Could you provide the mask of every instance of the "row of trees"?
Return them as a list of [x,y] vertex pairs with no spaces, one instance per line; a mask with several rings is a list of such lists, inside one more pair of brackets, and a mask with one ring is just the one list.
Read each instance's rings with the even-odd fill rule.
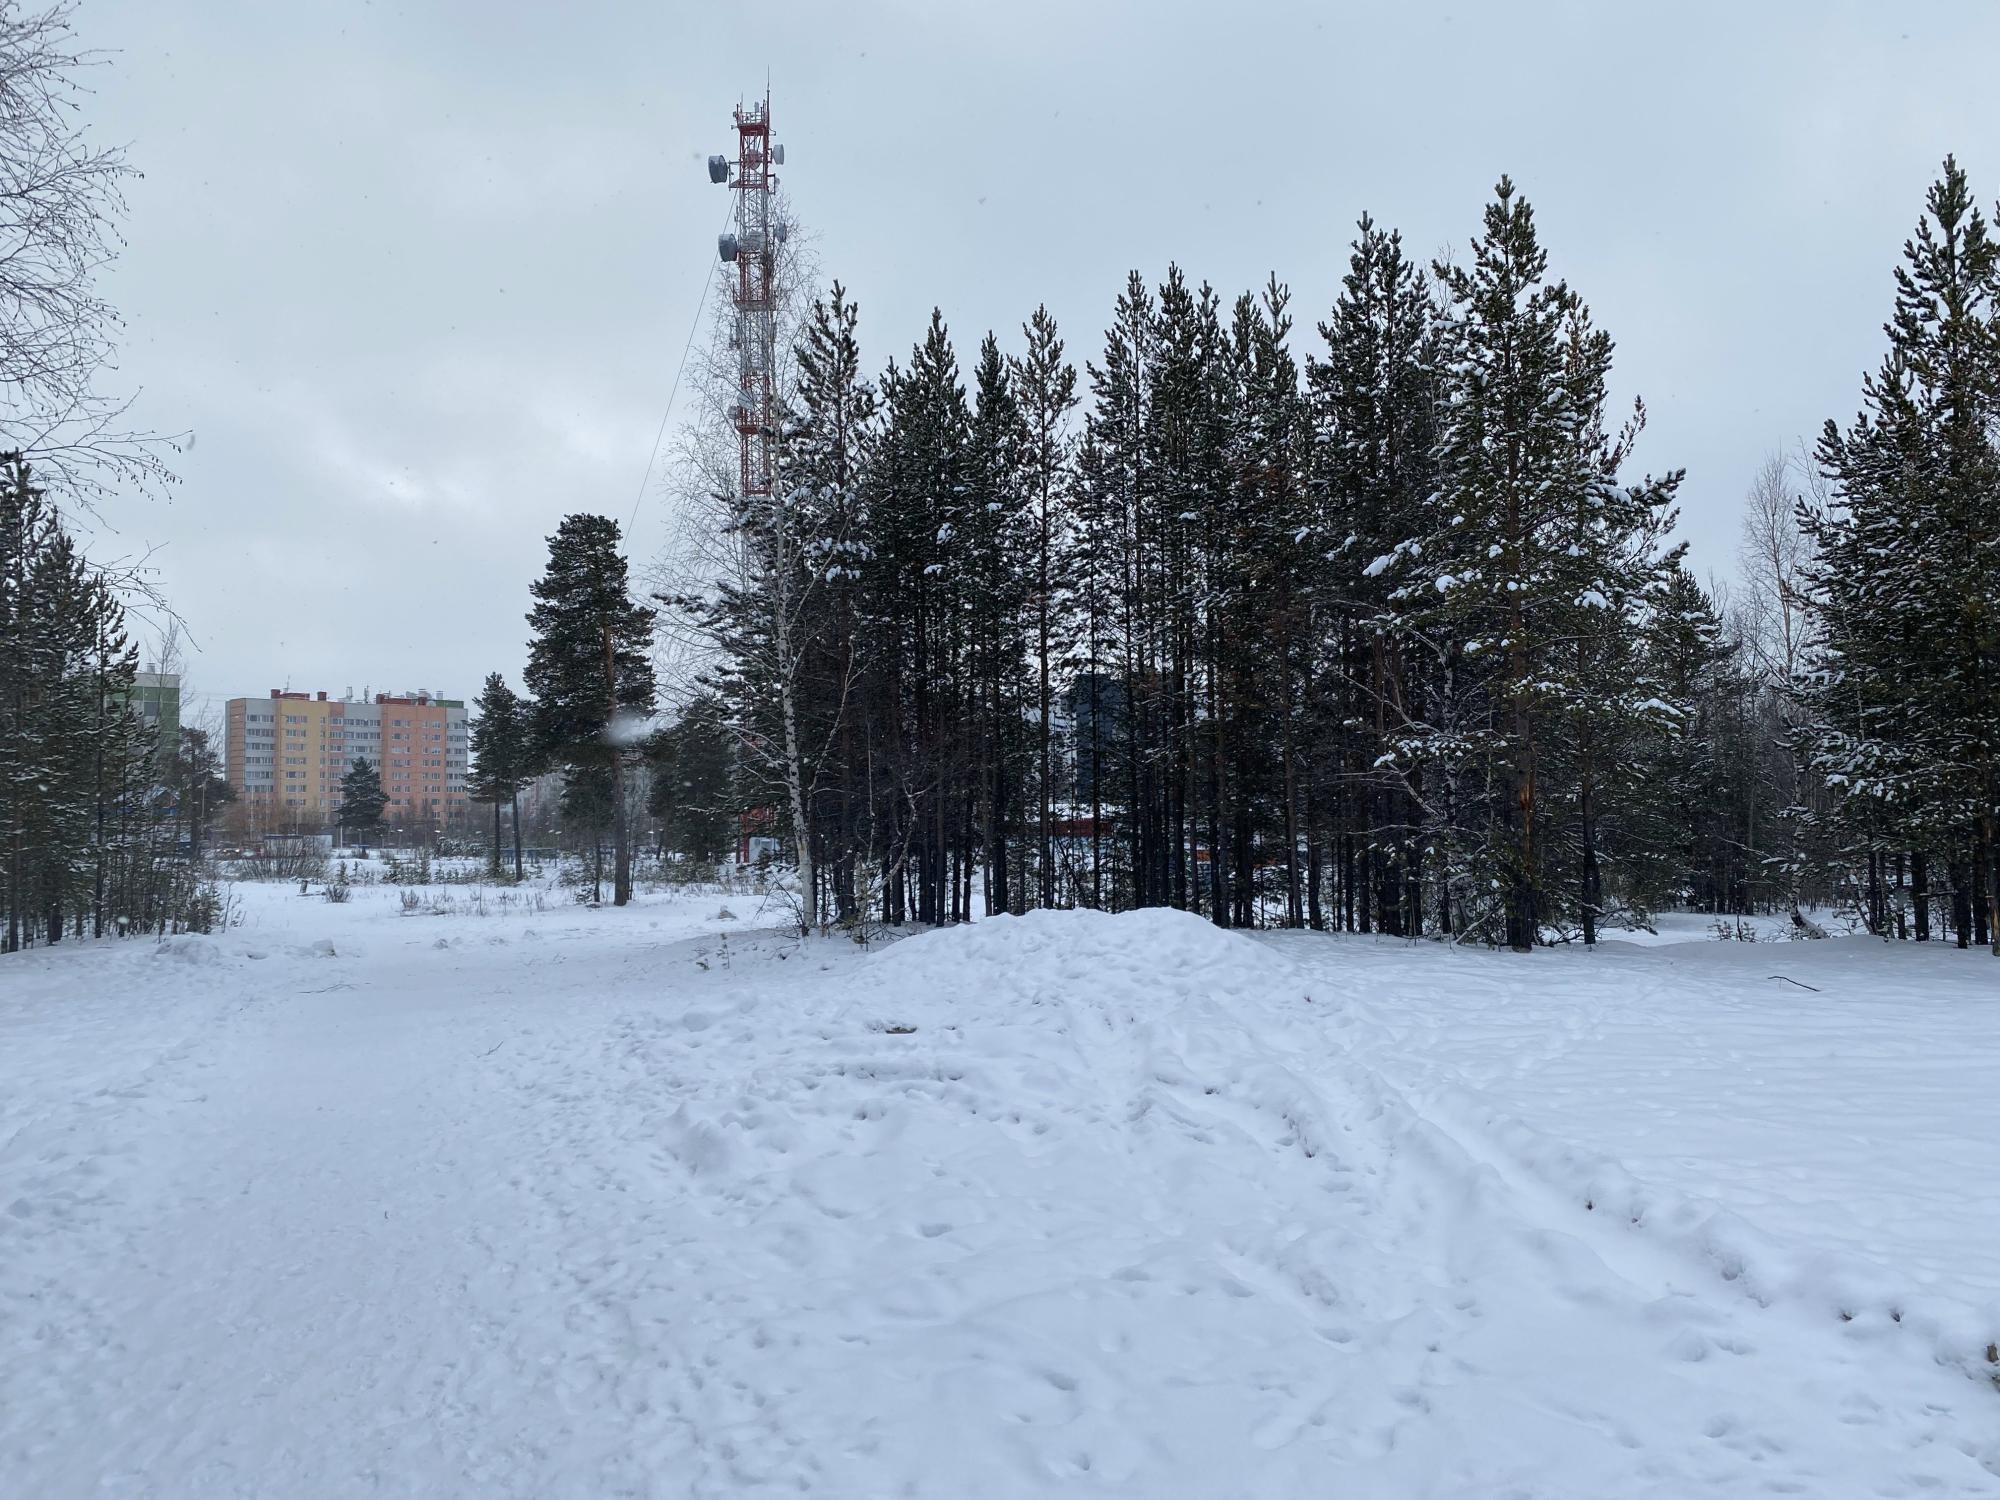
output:
[[[1566,284],[1549,280],[1529,208],[1503,180],[1466,268],[1439,265],[1428,279],[1392,233],[1363,220],[1341,296],[1301,370],[1288,291],[1277,280],[1228,304],[1172,267],[1156,292],[1134,273],[1116,304],[1079,435],[1064,422],[1076,385],[1045,310],[1028,322],[1026,355],[1009,364],[986,339],[967,404],[939,317],[905,373],[893,369],[862,486],[874,661],[897,663],[913,641],[943,641],[944,655],[879,674],[876,713],[895,719],[904,681],[938,707],[885,761],[888,806],[924,808],[914,916],[965,916],[975,860],[991,903],[1174,904],[1247,925],[1269,904],[1282,924],[1464,933],[1526,947],[1543,927],[1593,929],[1666,894],[1645,828],[1668,794],[1658,778],[1630,774],[1672,742],[1677,710],[1661,678],[1670,617],[1700,603],[1664,537],[1676,478],[1620,482],[1643,413],[1607,431],[1610,343]],[[1067,678],[1070,772],[1047,753],[1059,709],[1047,672]],[[815,427],[817,392],[801,380],[801,430]],[[1016,838],[1005,809],[1032,803],[1029,836]],[[947,850],[957,851],[948,900],[938,897]]]
[[[1662,682],[1670,614],[1705,604],[1663,543],[1675,479],[1620,482],[1641,414],[1607,431],[1609,342],[1568,287],[1549,280],[1528,208],[1503,181],[1468,268],[1422,273],[1393,234],[1363,220],[1343,295],[1301,370],[1288,292],[1277,280],[1228,304],[1172,267],[1156,292],[1135,273],[1118,299],[1079,429],[1080,381],[1045,308],[1027,322],[1020,356],[982,340],[968,391],[940,314],[905,364],[869,381],[858,353],[857,312],[840,287],[811,310],[798,344],[779,496],[730,520],[742,567],[694,607],[725,658],[714,680],[750,776],[766,763],[803,792],[792,832],[809,878],[807,909],[934,922],[1039,904],[1178,904],[1232,925],[1257,921],[1472,934],[1527,945],[1543,927],[1593,926],[1667,893],[1647,829],[1673,794],[1637,762],[1665,759],[1681,720]],[[799,722],[780,723],[789,681]]]
[[5,902],[0,952],[60,940],[65,934],[99,936],[206,926],[216,916],[198,871],[197,855],[212,812],[230,795],[206,733],[189,726],[168,746],[132,706],[139,654],[129,638],[117,580],[87,560],[19,454],[0,455],[0,902]]
[[127,425],[125,404],[100,379],[112,365],[119,318],[98,288],[97,273],[114,254],[123,183],[132,170],[118,149],[95,146],[82,132],[83,76],[102,58],[76,46],[66,2],[40,7],[0,5],[0,905],[0,951],[74,935],[166,930],[215,920],[215,896],[198,878],[194,859],[213,809],[228,795],[208,736],[191,728],[164,746],[131,706],[138,659],[126,625],[124,599],[147,590],[134,570],[98,566],[78,541],[76,524],[109,489],[165,482],[164,442]]
[[[787,834],[800,870],[804,920],[948,921],[1041,905],[1178,905],[1230,926],[1270,921],[1531,946],[1683,904],[1733,914],[1849,901],[1875,929],[1930,937],[1940,902],[1961,944],[1999,939],[1994,837],[2000,756],[1996,253],[1957,164],[1948,162],[1899,273],[1889,358],[1865,387],[1866,412],[1801,462],[1774,461],[1752,486],[1736,587],[1704,590],[1669,540],[1680,473],[1633,473],[1645,408],[1611,409],[1612,339],[1549,264],[1530,207],[1503,178],[1464,263],[1416,264],[1392,230],[1361,220],[1340,294],[1303,357],[1283,283],[1227,301],[1172,266],[1157,288],[1129,277],[1099,355],[1079,376],[1045,308],[1026,321],[1018,355],[985,336],[966,378],[940,313],[905,361],[867,375],[856,307],[839,284],[802,314],[786,391],[780,483],[768,501],[736,498],[725,444],[692,450],[713,526],[707,577],[658,592],[673,639],[701,642],[703,669],[673,728],[651,740],[652,811],[685,850],[719,848],[735,815],[754,810]],[[537,617],[536,670],[553,683],[549,638],[569,634],[567,698],[593,705],[581,720],[496,700],[493,722],[540,722],[539,747],[607,745],[605,725],[651,704],[587,646],[623,618],[636,648],[645,613],[625,597],[622,566],[584,629]]]

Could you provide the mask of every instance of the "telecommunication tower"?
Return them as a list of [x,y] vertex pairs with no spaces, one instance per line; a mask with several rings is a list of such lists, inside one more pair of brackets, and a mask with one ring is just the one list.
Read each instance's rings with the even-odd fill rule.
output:
[[735,162],[720,154],[708,158],[710,180],[736,190],[735,229],[719,236],[719,259],[735,268],[733,346],[737,355],[738,393],[729,414],[739,436],[740,457],[739,497],[746,506],[771,496],[775,474],[776,416],[775,412],[777,256],[787,229],[774,204],[777,180],[770,169],[784,164],[784,147],[772,141],[769,91],[762,100],[738,105],[733,113],[739,142]]

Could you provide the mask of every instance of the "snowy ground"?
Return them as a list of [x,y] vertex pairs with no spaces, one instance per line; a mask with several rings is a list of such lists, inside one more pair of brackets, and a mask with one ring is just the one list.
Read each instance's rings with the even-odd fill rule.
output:
[[246,886],[246,924],[214,939],[104,946],[0,959],[0,1495],[41,1497],[694,1496],[1557,1497],[2000,1495],[2000,1403],[1983,1345],[2000,1334],[2000,966],[1977,954],[1833,943],[1626,945],[1521,958],[1304,935],[1230,936],[1173,913],[1004,919],[864,953],[845,941],[802,946],[718,917],[718,900],[649,898],[625,912],[509,905],[405,916],[393,888],[361,887],[347,906]]

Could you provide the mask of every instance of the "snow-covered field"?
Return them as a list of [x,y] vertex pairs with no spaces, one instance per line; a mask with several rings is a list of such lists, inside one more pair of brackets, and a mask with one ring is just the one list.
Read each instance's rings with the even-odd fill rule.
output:
[[1590,1497],[2000,1495],[2000,1399],[1985,1352],[2000,1326],[2000,963],[1945,948],[1695,942],[1515,957],[1311,935],[1233,936],[1171,912],[1002,919],[875,949],[779,939],[738,899],[646,897],[625,912],[501,903],[404,915],[394,888],[361,887],[340,907],[278,887],[244,887],[246,923],[215,938],[107,945],[0,959],[0,1496],[47,1497],[866,1497]]

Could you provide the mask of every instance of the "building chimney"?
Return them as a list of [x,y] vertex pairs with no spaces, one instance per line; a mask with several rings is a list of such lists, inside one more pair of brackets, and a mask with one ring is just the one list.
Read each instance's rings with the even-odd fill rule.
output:
[[328,701],[328,691],[322,690],[317,693],[317,700],[323,702]]

